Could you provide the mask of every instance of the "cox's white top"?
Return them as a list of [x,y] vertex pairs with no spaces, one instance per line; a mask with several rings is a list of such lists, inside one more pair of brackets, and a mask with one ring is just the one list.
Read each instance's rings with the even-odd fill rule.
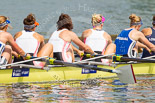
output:
[[19,46],[21,48],[25,51],[23,52],[29,53],[33,53],[34,55],[32,56],[37,56],[38,51],[40,44],[40,43],[36,38],[35,39],[33,35],[35,32],[34,31],[28,32],[27,33],[24,29],[22,32],[22,35],[16,39],[16,42]]
[[86,38],[85,37],[84,43],[88,45],[89,47],[90,45],[90,48],[94,51],[101,51],[103,53],[104,52],[108,42],[107,41],[103,36],[103,35],[105,31],[101,30],[103,31],[99,31],[91,29],[92,32],[91,35]]

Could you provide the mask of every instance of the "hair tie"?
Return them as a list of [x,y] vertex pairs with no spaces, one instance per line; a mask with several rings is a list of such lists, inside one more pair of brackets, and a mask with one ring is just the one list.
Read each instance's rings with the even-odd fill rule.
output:
[[106,22],[105,21],[105,19],[103,15],[102,17],[102,23]]
[[6,22],[0,24],[0,26],[5,26],[11,22],[8,20],[4,21]]
[[143,25],[142,19],[140,22],[131,23],[131,25]]

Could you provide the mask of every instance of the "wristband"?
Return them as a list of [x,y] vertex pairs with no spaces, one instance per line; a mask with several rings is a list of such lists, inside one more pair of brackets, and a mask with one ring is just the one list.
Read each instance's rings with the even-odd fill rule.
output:
[[27,55],[27,53],[24,53],[26,54],[22,57],[26,57]]
[[95,53],[91,54],[92,57],[96,56],[95,55]]

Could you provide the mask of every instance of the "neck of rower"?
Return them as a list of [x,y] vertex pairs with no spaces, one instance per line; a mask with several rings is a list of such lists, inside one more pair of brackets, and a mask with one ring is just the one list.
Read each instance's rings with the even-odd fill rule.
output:
[[25,31],[35,31],[35,29],[36,27],[32,29],[28,29],[24,28]]
[[139,30],[141,26],[142,25],[134,25],[129,28],[131,28],[135,29],[139,31]]
[[5,31],[6,33],[7,29],[8,26],[5,26],[7,27],[3,27],[5,28],[0,30],[1,31]]
[[92,29],[97,30],[102,30],[103,26],[101,25],[97,26],[96,26]]

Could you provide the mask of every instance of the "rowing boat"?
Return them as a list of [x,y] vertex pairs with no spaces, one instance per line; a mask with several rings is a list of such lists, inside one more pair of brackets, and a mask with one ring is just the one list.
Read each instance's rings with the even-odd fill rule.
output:
[[[0,70],[0,83],[3,84],[17,83],[38,82],[44,82],[59,81],[76,80],[82,80],[99,78],[103,78],[116,77],[116,75],[115,73],[111,73],[100,71],[98,71],[87,69],[82,68],[78,67],[58,66],[54,66],[49,68],[50,69],[44,70],[33,67],[30,68],[26,67],[26,68],[21,66],[17,66],[15,67],[3,70]],[[148,74],[155,74],[155,63],[141,63],[137,64],[132,64],[135,75]],[[98,67],[102,67],[110,69],[116,69],[113,67],[98,65]],[[120,67],[128,64],[120,64],[115,68]]]

